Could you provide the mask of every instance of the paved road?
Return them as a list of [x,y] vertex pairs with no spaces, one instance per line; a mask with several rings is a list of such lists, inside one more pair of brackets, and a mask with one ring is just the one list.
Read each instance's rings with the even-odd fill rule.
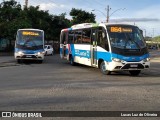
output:
[[[69,65],[66,61],[60,59],[58,54],[53,56],[47,56],[43,64],[36,63],[36,62],[21,64],[20,65],[0,67],[0,97],[1,95],[0,104],[0,110],[10,110],[17,111],[15,110],[46,111],[63,111],[67,110],[88,111],[146,111],[160,111],[160,72],[159,74],[160,66],[160,58],[154,58],[151,65],[152,65],[151,69],[147,71],[143,71],[138,77],[131,77],[128,72],[122,72],[114,73],[108,76],[102,75],[98,69],[81,65],[73,66]],[[12,63],[17,64],[13,60]]]

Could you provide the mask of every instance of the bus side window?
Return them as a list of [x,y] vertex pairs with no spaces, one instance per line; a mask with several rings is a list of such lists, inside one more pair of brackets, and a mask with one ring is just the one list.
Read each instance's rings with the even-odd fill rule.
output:
[[91,29],[84,29],[83,32],[82,39],[82,43],[86,44],[90,44],[91,42]]
[[65,38],[65,34],[64,33],[66,32],[62,31],[61,34],[61,39],[60,43],[63,44],[64,44]]
[[68,36],[68,42],[69,44],[73,44],[74,42],[74,31],[69,31]]
[[75,37],[74,41],[75,39],[74,43],[77,44],[81,44],[82,42],[82,31],[81,30],[77,30],[76,32],[75,30]]
[[98,33],[98,39],[97,44],[108,51],[109,51],[109,47],[107,38],[106,31],[104,28],[100,27],[99,26]]
[[68,34],[68,32],[64,32],[63,30],[62,35],[62,42],[61,40],[62,44],[67,44],[68,40],[68,36],[67,38]]

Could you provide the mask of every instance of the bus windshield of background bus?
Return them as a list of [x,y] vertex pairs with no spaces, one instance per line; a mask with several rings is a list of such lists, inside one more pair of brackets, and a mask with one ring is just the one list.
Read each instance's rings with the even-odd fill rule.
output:
[[19,31],[17,37],[17,41],[16,42],[18,46],[26,48],[33,48],[42,47],[43,49],[43,33],[40,31],[36,31],[26,30],[22,30],[24,31]]
[[116,48],[125,49],[141,49],[145,47],[146,47],[146,45],[143,38],[141,33],[139,29],[137,27],[131,26],[111,26],[107,27],[107,30],[109,35],[111,46]]

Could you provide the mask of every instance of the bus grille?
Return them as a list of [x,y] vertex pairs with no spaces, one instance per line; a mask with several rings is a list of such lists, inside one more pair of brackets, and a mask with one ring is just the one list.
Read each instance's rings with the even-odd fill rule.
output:
[[38,58],[34,55],[24,55],[20,58]]
[[124,65],[121,69],[144,69],[144,66],[141,64],[128,64]]

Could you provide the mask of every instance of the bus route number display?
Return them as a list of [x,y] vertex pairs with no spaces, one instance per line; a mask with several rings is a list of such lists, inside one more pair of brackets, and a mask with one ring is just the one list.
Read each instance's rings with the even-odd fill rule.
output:
[[25,35],[38,36],[40,34],[36,32],[23,31],[22,34]]
[[111,27],[110,31],[111,29],[111,32],[132,32],[132,28],[128,28],[118,27]]

